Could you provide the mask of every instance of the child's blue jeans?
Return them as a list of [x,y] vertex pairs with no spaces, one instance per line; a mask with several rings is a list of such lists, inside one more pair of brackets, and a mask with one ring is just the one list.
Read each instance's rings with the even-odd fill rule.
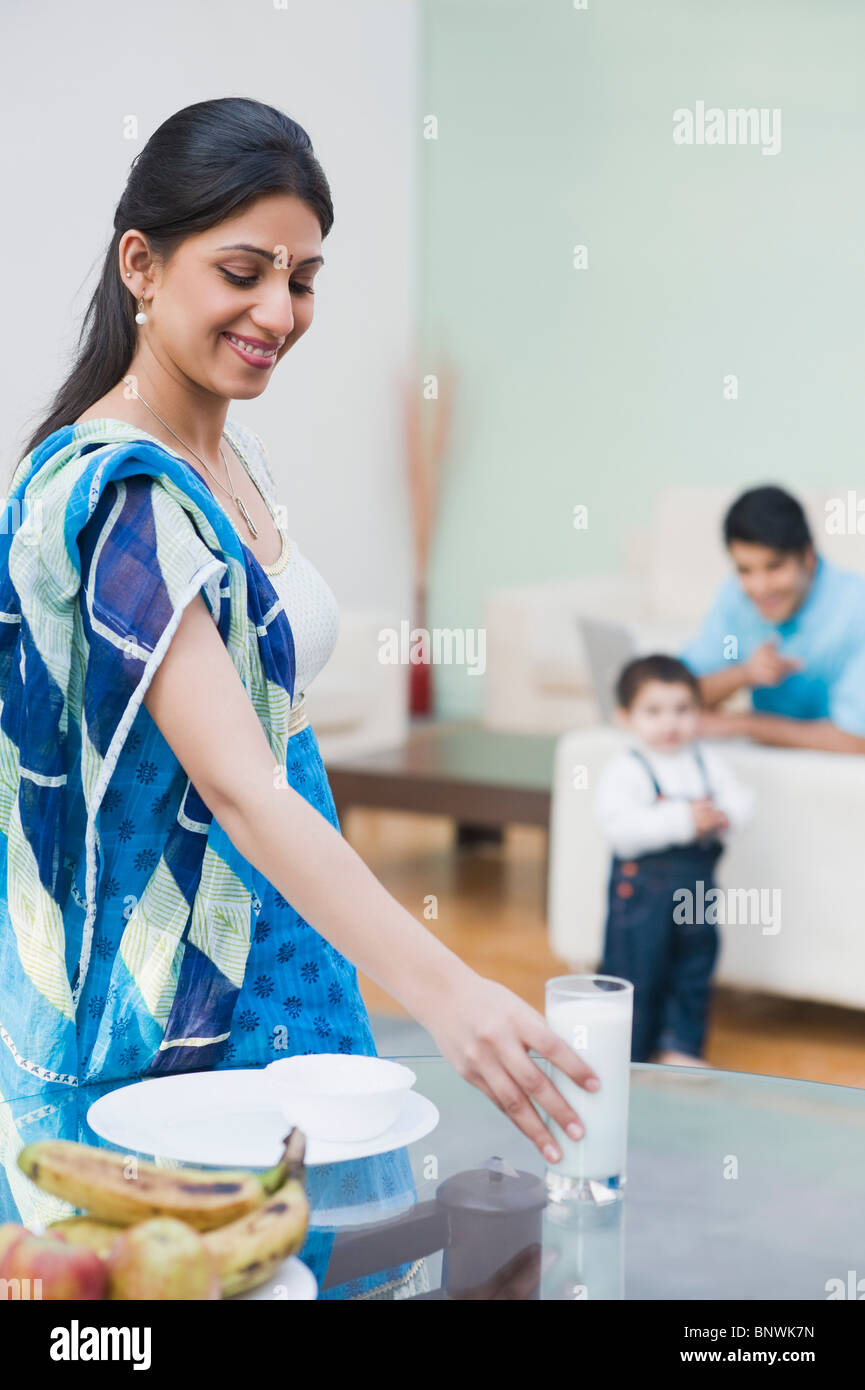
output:
[[654,1051],[673,1050],[700,1057],[704,1043],[712,977],[719,944],[717,926],[705,921],[704,898],[715,886],[714,869],[723,846],[715,839],[646,854],[632,860],[613,857],[608,890],[608,905],[601,973],[631,980],[635,988],[631,1061],[648,1061]]

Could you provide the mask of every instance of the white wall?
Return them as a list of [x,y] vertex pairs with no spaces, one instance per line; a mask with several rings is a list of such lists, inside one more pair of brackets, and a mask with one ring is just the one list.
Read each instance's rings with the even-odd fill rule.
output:
[[[281,107],[307,130],[332,188],[336,223],[323,248],[326,262],[316,281],[316,320],[260,399],[229,408],[261,433],[269,448],[292,536],[326,577],[342,606],[384,605],[406,614],[411,571],[396,384],[414,334],[418,14],[415,0],[289,0],[276,9],[271,0],[150,0],[142,9],[99,0],[70,5],[60,0],[6,0],[2,14],[4,134],[0,156],[6,211],[2,226],[4,322],[0,353],[3,432],[1,465],[6,479],[64,374],[111,232],[113,212],[135,155],[162,120],[191,102],[222,96],[249,96]],[[140,140],[124,139],[123,122],[131,114],[138,117]]]
[[[865,4],[860,0],[594,0],[578,11],[569,0],[426,0],[425,107],[439,118],[438,139],[424,142],[424,321],[428,360],[455,357],[460,391],[431,573],[430,626],[470,628],[482,623],[488,590],[619,569],[633,529],[647,524],[660,491],[670,485],[741,488],[772,480],[797,491],[863,487],[862,441],[865,434],[865,184],[861,172],[865,131]],[[707,106],[782,109],[781,148],[774,156],[743,145],[678,145],[673,140],[673,111]],[[477,713],[484,683],[455,664],[435,669],[439,712],[451,716]],[[573,528],[575,505],[588,508],[588,528]],[[573,265],[576,245],[587,247],[586,269]],[[738,397],[724,394],[727,376],[738,378]]]

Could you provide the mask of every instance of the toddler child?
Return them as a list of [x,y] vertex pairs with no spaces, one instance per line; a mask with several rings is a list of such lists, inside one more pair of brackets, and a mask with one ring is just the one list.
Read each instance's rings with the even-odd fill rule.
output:
[[720,755],[696,741],[701,695],[696,677],[681,661],[663,654],[634,659],[622,671],[616,684],[617,720],[632,735],[632,746],[607,764],[599,780],[595,814],[613,852],[601,973],[625,978],[634,983],[633,1061],[653,1061],[682,1065],[707,1065],[702,1058],[713,970],[720,942],[716,925],[686,920],[696,915],[681,907],[714,888],[714,872],[726,832],[740,830],[750,817],[754,795],[738,781]]

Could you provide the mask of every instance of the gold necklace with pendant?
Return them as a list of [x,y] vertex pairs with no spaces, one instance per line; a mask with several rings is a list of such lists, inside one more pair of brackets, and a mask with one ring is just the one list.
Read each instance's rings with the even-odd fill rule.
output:
[[230,487],[228,488],[218,479],[204,459],[199,456],[158,414],[139,393],[129,378],[122,378],[139,399],[175,438],[205,467],[219,487],[232,498],[253,537],[257,538],[258,532],[241,497],[234,489],[233,481],[227,459],[220,443],[219,451],[225,465]]

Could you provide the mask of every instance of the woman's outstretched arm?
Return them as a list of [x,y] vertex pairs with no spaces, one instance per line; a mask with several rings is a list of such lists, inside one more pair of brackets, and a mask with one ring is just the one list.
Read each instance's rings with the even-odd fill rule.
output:
[[561,1156],[552,1135],[531,1101],[545,1108],[563,1128],[582,1122],[528,1053],[529,1048],[547,1058],[580,1085],[598,1080],[580,1057],[550,1029],[542,1015],[508,989],[475,973],[390,895],[336,828],[285,781],[282,768],[277,766],[262,726],[200,594],[188,605],[143,702],[206,805],[238,849],[326,939],[402,1004],[434,1037],[443,1056],[502,1109],[552,1163]]

